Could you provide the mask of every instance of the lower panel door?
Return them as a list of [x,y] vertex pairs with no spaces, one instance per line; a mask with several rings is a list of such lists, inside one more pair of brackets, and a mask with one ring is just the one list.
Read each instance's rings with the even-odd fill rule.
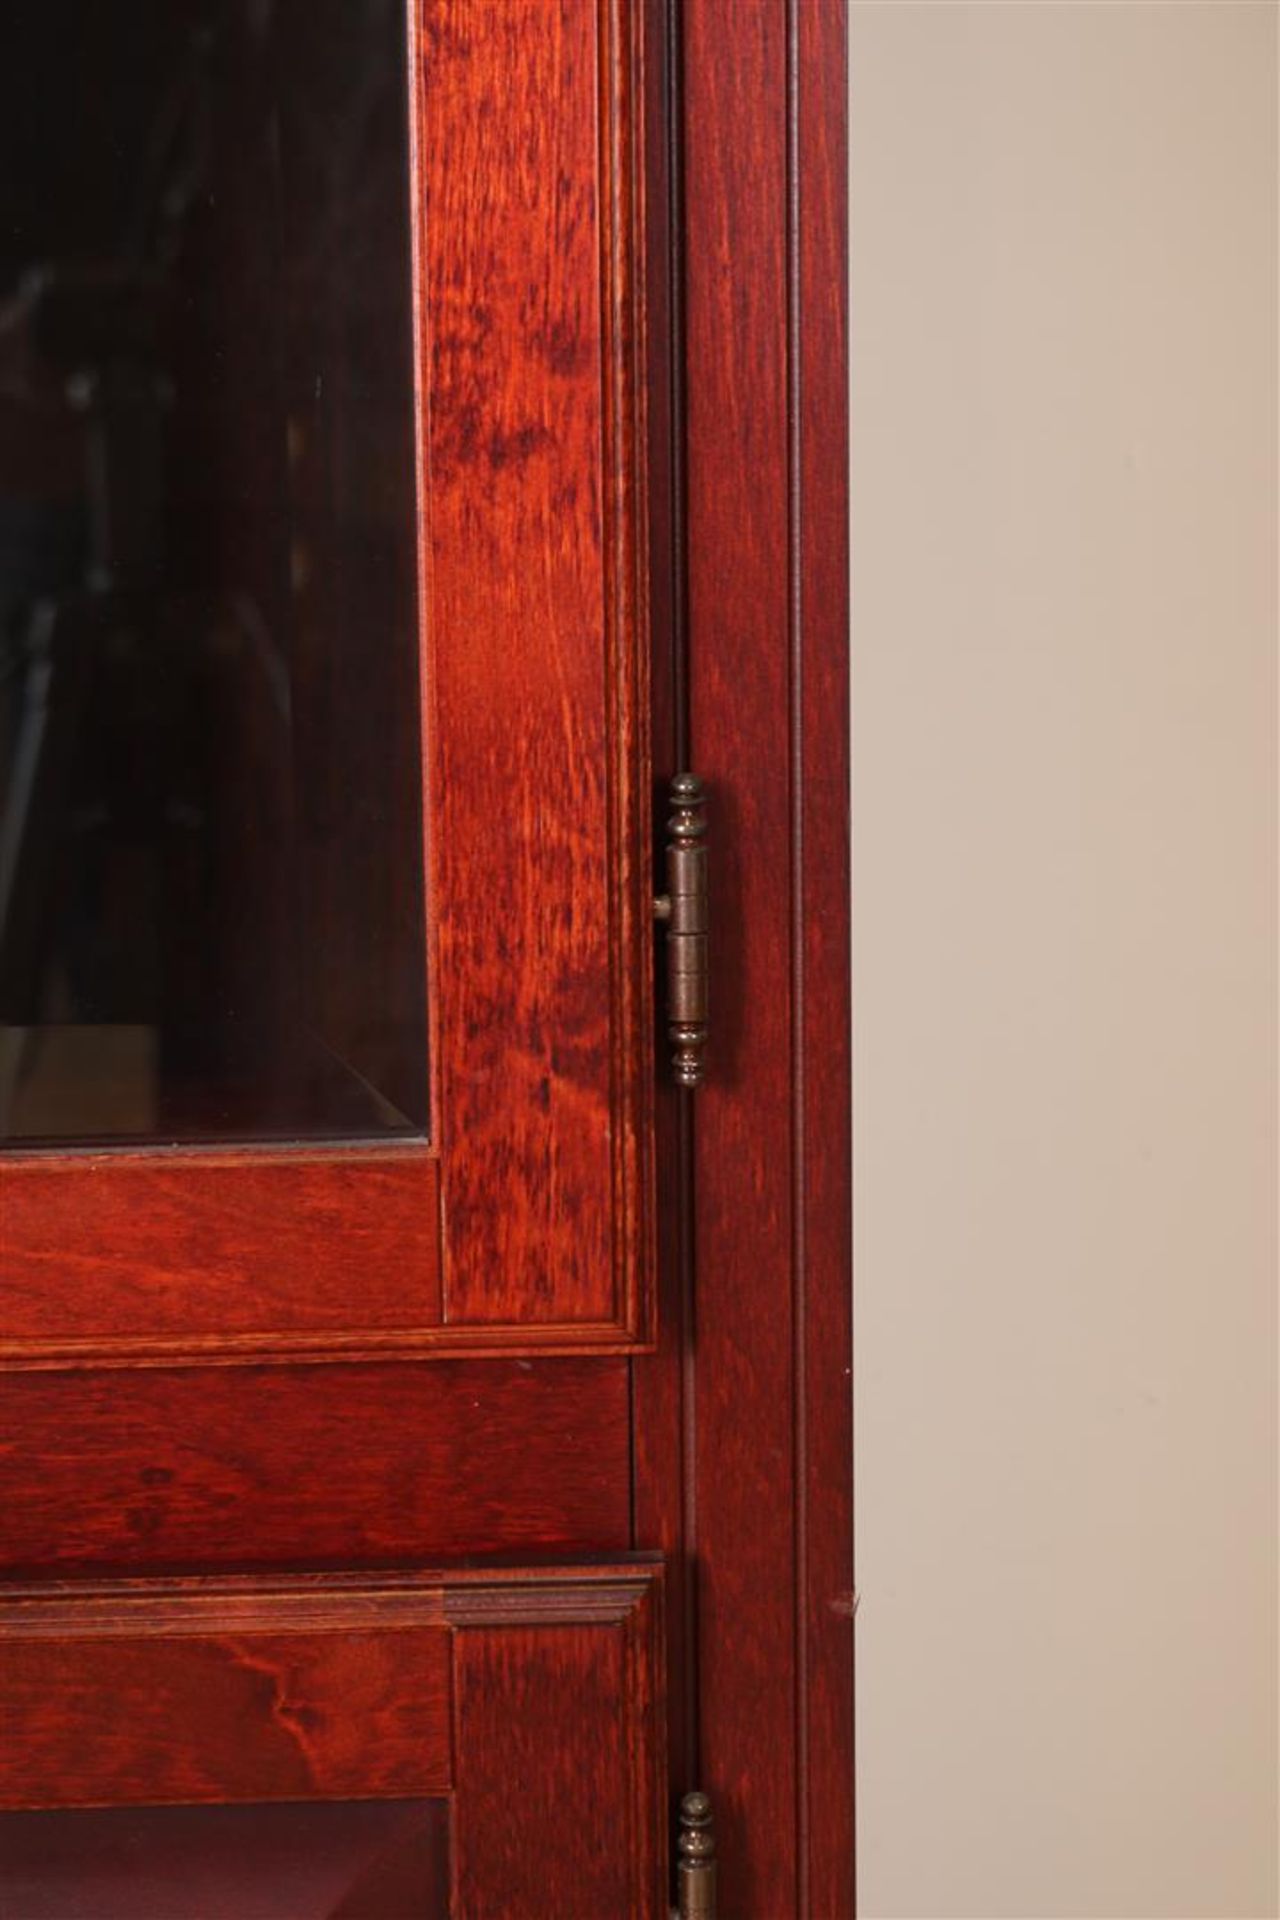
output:
[[661,1568],[649,1559],[587,1566],[266,1579],[235,1577],[10,1587],[0,1607],[0,1913],[8,1920],[526,1920],[656,1916],[666,1905]]

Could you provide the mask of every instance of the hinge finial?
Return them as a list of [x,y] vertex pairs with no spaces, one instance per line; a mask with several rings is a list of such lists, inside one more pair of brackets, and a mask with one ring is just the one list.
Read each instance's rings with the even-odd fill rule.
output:
[[680,1822],[677,1843],[677,1894],[679,1920],[715,1920],[717,1871],[715,1839],[711,1803],[706,1793],[694,1791],[684,1796],[680,1808]]

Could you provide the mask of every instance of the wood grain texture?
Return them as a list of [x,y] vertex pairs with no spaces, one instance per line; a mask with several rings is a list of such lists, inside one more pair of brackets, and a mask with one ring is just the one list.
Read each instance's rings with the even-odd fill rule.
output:
[[650,1920],[663,1910],[666,1881],[661,1566],[640,1558],[613,1563],[278,1580],[144,1581],[17,1587],[0,1599],[0,1807],[13,1808],[391,1797],[452,1792],[452,1910],[470,1920],[592,1920],[601,1915]]
[[0,1396],[0,1567],[6,1570],[199,1569],[327,1563],[380,1564],[486,1553],[563,1554],[622,1550],[630,1541],[628,1386],[625,1361],[494,1361],[369,1366],[30,1373],[9,1377]]
[[641,209],[633,9],[622,0],[442,0],[426,12],[420,49],[423,209],[420,266],[425,317],[426,542],[437,913],[441,1123],[445,1160],[445,1312],[450,1325],[590,1323],[647,1331],[651,1274],[648,1136],[647,626],[636,363],[642,324],[635,260]]
[[791,1038],[788,589],[786,10],[782,0],[733,9],[732,58],[725,56],[729,25],[719,0],[691,0],[685,9],[685,88],[689,605],[693,755],[709,789],[709,838],[717,853],[711,912],[716,991],[707,1085],[698,1095],[696,1117],[697,1424],[695,1446],[702,1779],[716,1806],[722,1901],[727,1913],[798,1916],[794,1530],[796,1389],[793,1368]]
[[405,1335],[441,1320],[437,1225],[439,1165],[424,1149],[252,1155],[250,1154],[127,1153],[16,1157],[0,1162],[0,1353],[9,1363],[111,1355],[143,1358],[212,1347],[228,1353],[351,1346]]
[[656,1580],[622,1587],[615,1577],[589,1624],[580,1623],[592,1602],[570,1590],[535,1613],[517,1603],[486,1619],[483,1594],[469,1595],[455,1645],[454,1696],[457,1785],[453,1856],[454,1912],[473,1920],[600,1920],[649,1920],[666,1911],[665,1760],[660,1589]]
[[467,1353],[634,1352],[650,1309],[628,1292],[622,1320],[524,1319],[518,1282],[513,1281],[505,1303],[515,1318],[481,1325],[442,1322],[439,1160],[431,1149],[259,1154],[170,1152],[19,1156],[0,1160],[0,1369],[245,1363],[260,1360],[364,1359],[401,1354],[430,1357]]
[[167,1616],[147,1604],[147,1595],[109,1595],[97,1614],[58,1594],[8,1603],[0,1614],[0,1688],[6,1737],[0,1745],[0,1806],[21,1807],[189,1803],[411,1795],[445,1791],[451,1783],[450,1636],[439,1622],[438,1596],[428,1596],[428,1623],[397,1620],[394,1630],[369,1624],[364,1602],[311,1608],[312,1625],[274,1618],[289,1607],[268,1594],[222,1610],[204,1595],[174,1602]]
[[693,762],[711,783],[716,1003],[710,1079],[696,1110],[696,1394],[668,1379],[667,1404],[683,1407],[688,1514],[695,1523],[700,1779],[718,1805],[722,1903],[727,1911],[840,1919],[852,1914],[852,1599],[849,1299],[849,1060],[843,102],[844,9],[782,0],[730,13],[708,0],[688,0],[683,15],[689,643]]

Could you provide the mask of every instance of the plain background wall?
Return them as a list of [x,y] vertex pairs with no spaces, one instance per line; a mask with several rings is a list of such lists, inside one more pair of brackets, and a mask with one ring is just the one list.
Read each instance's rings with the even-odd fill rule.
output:
[[1271,1916],[1277,1912],[1276,713],[1277,10],[1269,4],[953,4],[851,6],[856,1318],[860,1880],[863,1916]]

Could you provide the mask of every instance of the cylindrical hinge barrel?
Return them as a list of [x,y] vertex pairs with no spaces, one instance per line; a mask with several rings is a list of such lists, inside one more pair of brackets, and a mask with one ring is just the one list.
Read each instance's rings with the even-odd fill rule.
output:
[[671,783],[666,860],[667,894],[656,904],[659,917],[666,921],[667,1008],[674,1076],[678,1084],[694,1088],[704,1081],[709,1003],[709,890],[705,806],[702,782],[688,773],[677,775]]

